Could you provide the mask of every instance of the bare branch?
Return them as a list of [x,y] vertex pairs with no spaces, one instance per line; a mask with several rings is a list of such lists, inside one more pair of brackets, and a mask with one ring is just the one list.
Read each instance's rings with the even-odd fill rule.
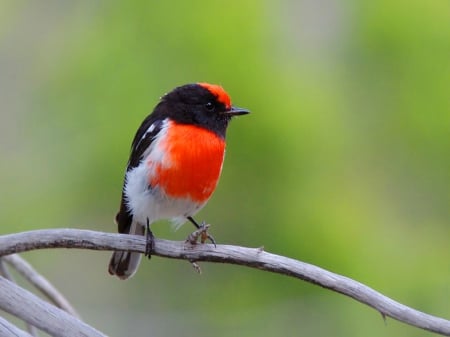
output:
[[77,337],[81,336],[88,337],[106,337],[103,334],[66,312],[44,301],[33,294],[0,276],[0,308],[9,313],[54,336]]
[[9,280],[14,282],[14,278],[13,277],[9,271],[7,266],[4,261],[3,258],[0,258],[0,275],[4,277]]
[[[6,259],[10,256],[8,256],[0,258],[0,274],[8,280],[12,282],[16,283],[14,278],[10,272],[9,271],[5,263],[5,259]],[[36,337],[38,335],[37,330],[36,328],[27,322],[26,323],[27,331],[32,337]],[[22,331],[23,330],[18,330],[18,333]],[[6,323],[10,324],[11,323],[7,322]]]
[[[423,313],[399,303],[354,280],[328,271],[316,266],[278,255],[268,253],[259,248],[248,248],[236,246],[204,244],[194,245],[178,242],[156,239],[153,255],[170,258],[186,260],[192,262],[201,261],[227,263],[241,265],[294,277],[321,286],[348,296],[377,310],[383,315],[420,328],[444,335],[450,336],[450,321]],[[105,233],[84,230],[66,229],[51,229],[34,231],[8,235],[0,237],[0,256],[3,255],[44,248],[75,248],[101,250],[126,250],[145,253],[145,238],[139,236]]]
[[40,291],[53,303],[58,307],[64,310],[74,316],[80,318],[78,314],[65,297],[44,277],[35,270],[31,265],[18,255],[11,255],[1,258],[13,267],[28,281]]
[[0,336],[24,337],[33,337],[30,334],[18,328],[2,317],[0,317]]

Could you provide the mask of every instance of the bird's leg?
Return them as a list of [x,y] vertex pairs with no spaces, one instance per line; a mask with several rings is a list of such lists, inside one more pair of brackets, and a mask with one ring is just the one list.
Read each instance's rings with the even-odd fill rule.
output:
[[[193,245],[197,243],[199,238],[201,243],[204,243],[207,239],[211,237],[207,232],[207,231],[210,226],[211,225],[205,224],[203,221],[202,225],[200,225],[198,229],[191,233],[186,240],[186,242],[193,244]],[[210,240],[214,243],[214,238]]]
[[216,247],[216,242],[213,236],[208,233],[208,228],[211,226],[203,221],[201,225],[200,225],[190,216],[186,218],[197,228],[197,229],[189,235],[186,241],[192,244],[196,244],[199,237],[201,243],[205,243],[205,241],[209,239]]
[[146,228],[146,243],[145,256],[149,258],[150,260],[151,256],[151,255],[154,250],[155,242],[155,238],[151,230],[150,229],[150,225],[149,220],[147,217]]

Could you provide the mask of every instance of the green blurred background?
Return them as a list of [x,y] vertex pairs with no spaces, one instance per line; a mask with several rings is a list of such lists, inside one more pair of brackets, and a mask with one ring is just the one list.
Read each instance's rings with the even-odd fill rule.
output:
[[[112,220],[118,207],[124,172],[134,131],[164,93],[183,83],[206,81],[223,85],[236,105],[249,108],[253,114],[235,120],[229,128],[227,156],[220,184],[206,208],[197,217],[213,224],[212,231],[218,242],[255,247],[263,245],[268,251],[310,262],[364,283],[401,302],[429,313],[450,319],[450,1],[355,1],[193,1],[93,1],[89,2],[49,1],[42,2],[2,1],[0,5],[0,210],[3,233],[58,227],[86,228],[102,231],[116,231]],[[135,278],[125,282],[107,275],[108,252],[45,250],[23,254],[68,297],[89,324],[112,336],[427,336],[432,334],[388,319],[385,325],[379,313],[345,297],[297,280],[236,266],[204,264],[200,277],[187,262],[156,258],[144,262]],[[164,223],[153,226],[156,236],[181,241],[193,228],[188,224],[175,233]]]

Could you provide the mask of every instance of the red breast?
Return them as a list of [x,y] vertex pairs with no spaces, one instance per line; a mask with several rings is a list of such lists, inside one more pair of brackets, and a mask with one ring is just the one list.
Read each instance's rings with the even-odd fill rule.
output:
[[155,165],[152,176],[148,178],[151,186],[158,186],[163,189],[166,195],[175,198],[189,198],[193,201],[201,203],[206,202],[213,192],[217,184],[221,171],[224,157],[225,147],[225,140],[212,131],[206,129],[198,126],[187,124],[180,124],[170,120],[166,136],[161,141],[159,145],[161,150],[165,153],[165,158],[163,163],[149,163],[149,165]]

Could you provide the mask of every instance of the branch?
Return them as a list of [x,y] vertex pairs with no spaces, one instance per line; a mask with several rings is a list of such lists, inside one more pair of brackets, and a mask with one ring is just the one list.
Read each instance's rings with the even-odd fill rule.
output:
[[[17,256],[19,255],[10,255],[12,256],[8,256],[0,258],[0,274],[8,280],[15,283],[15,281],[13,277],[9,271],[5,263],[5,259],[15,256],[19,257]],[[36,328],[27,322],[26,323],[27,331],[32,337],[36,337],[37,333]],[[4,322],[2,322],[3,326],[2,328],[6,328],[5,332],[6,331],[10,330],[13,325],[8,322],[8,321],[4,320]],[[17,334],[19,334],[23,332],[22,330],[18,329],[17,331],[13,331]]]
[[106,337],[93,328],[66,312],[44,301],[35,295],[4,278],[0,276],[0,308],[9,313],[54,336],[77,337],[75,336],[94,337]]
[[[194,245],[178,242],[155,239],[155,249],[153,255],[170,258],[187,260],[191,262],[200,261],[227,263],[241,265],[294,277],[323,287],[348,296],[377,310],[384,316],[390,317],[413,326],[450,337],[450,321],[418,311],[395,301],[385,296],[369,287],[349,278],[325,270],[316,266],[285,257],[265,252],[261,249],[226,245],[218,245],[204,244]],[[0,256],[15,253],[44,248],[74,248],[100,250],[126,250],[144,253],[146,242],[144,237],[129,235],[106,233],[85,230],[67,229],[50,229],[33,231],[7,235],[0,237]]]
[[2,317],[0,317],[0,336],[4,336],[23,337],[33,337],[30,334],[18,328],[12,324]]
[[[5,261],[13,267],[29,282],[45,295],[53,304],[69,313],[73,316],[80,318],[78,314],[65,297],[43,276],[36,271],[31,265],[18,255],[9,255],[0,259]],[[13,280],[7,277],[6,278],[13,282]]]

